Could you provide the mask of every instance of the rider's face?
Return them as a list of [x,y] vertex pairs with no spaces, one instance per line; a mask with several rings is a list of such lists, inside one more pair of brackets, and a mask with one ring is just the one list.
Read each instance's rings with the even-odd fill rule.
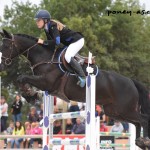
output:
[[40,29],[44,27],[44,20],[42,19],[37,19],[36,22],[38,28]]

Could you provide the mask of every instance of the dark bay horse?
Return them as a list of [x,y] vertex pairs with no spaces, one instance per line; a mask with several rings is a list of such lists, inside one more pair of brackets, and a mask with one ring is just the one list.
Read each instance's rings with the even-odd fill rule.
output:
[[[63,72],[59,67],[61,65],[61,58],[59,61],[58,58],[61,50],[55,51],[55,46],[53,42],[51,43],[50,47],[48,47],[37,44],[37,38],[22,34],[16,34],[12,35],[6,31],[4,29],[2,34],[3,38],[2,44],[0,50],[2,53],[2,61],[1,68],[4,68],[4,66],[11,64],[12,60],[18,56],[23,55],[28,59],[32,67],[34,75],[31,76],[27,75],[23,75],[18,78],[18,82],[23,83],[28,83],[42,90],[47,91],[52,95],[57,96],[66,101],[73,100],[81,102],[85,102],[85,88],[82,88],[77,85],[77,80],[76,76],[68,73]],[[97,73],[96,82],[96,103],[102,105],[104,109],[105,114],[112,118],[117,120],[129,122],[134,124],[136,128],[136,143],[140,148],[150,147],[150,141],[148,137],[150,137],[149,130],[150,127],[148,123],[150,114],[150,102],[148,96],[148,91],[138,82],[116,73],[112,71],[106,71],[98,69]],[[140,135],[141,127],[143,127],[143,136],[141,139]],[[83,68],[85,69],[87,65],[83,63]],[[94,67],[96,65],[91,65]]]

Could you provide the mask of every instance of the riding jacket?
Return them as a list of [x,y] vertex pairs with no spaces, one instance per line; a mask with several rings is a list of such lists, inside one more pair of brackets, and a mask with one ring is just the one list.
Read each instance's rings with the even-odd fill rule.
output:
[[48,44],[52,42],[52,41],[57,45],[59,45],[61,43],[65,45],[66,46],[70,45],[70,44],[75,42],[82,38],[83,38],[83,34],[82,36],[81,33],[77,32],[74,31],[69,29],[61,23],[57,21],[53,20],[51,20],[51,21],[47,23],[47,27],[44,30],[46,34],[47,38],[47,41],[44,41],[44,45],[50,45]]

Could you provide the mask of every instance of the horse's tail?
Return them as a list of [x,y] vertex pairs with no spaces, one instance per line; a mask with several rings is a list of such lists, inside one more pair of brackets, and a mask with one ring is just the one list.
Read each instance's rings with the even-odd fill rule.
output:
[[150,118],[150,103],[149,92],[143,84],[136,80],[132,79],[132,80],[134,83],[134,84],[138,91],[139,95],[139,103],[141,107],[141,112],[145,114],[149,115]]

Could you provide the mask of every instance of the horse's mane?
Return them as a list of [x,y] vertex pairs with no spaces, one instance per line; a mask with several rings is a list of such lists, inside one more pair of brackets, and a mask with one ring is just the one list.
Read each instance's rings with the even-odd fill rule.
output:
[[25,37],[32,40],[37,41],[37,38],[29,35],[23,34],[16,34],[14,35]]

